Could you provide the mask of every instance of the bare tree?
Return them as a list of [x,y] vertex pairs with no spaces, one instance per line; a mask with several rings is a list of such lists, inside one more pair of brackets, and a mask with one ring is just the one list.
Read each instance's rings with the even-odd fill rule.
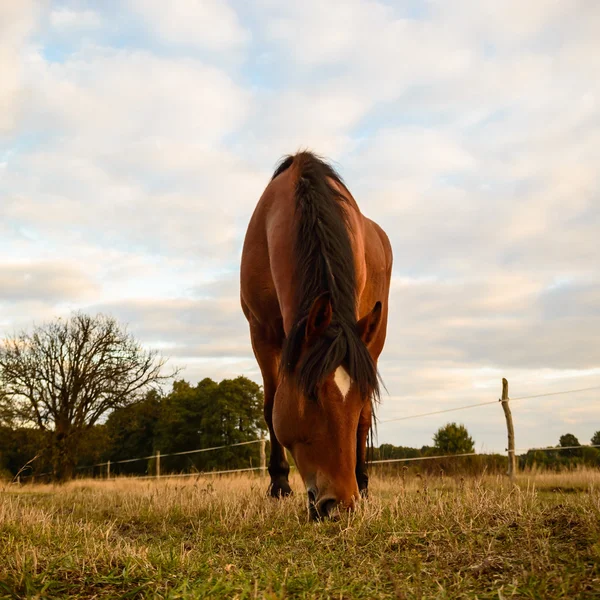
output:
[[28,426],[34,425],[48,432],[52,453],[54,476],[64,482],[72,477],[76,463],[78,447],[85,432],[110,410],[133,403],[147,390],[176,374],[165,375],[160,374],[166,361],[155,351],[145,349],[112,318],[104,315],[91,316],[77,312],[70,317],[35,327],[32,333],[25,332],[6,338],[0,348],[0,414],[5,413],[15,422]]

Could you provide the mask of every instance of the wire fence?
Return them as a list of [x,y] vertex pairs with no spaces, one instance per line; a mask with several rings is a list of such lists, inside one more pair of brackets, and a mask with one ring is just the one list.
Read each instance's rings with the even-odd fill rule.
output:
[[[489,401],[434,411],[392,418],[378,421],[380,423],[386,423],[414,419],[468,409],[491,405],[495,405],[503,400],[499,399],[500,400]],[[600,390],[600,386],[591,386],[591,387],[540,394],[510,398],[507,399],[511,401],[525,400],[546,397],[578,393],[586,391]]]
[[[482,453],[475,452],[465,453],[434,455],[415,457],[409,457],[385,459],[381,459],[370,461],[370,464],[381,464],[399,462],[405,462],[441,459],[451,459],[463,457],[474,456],[486,457],[487,456],[498,456],[510,451],[507,449]],[[515,451],[523,453],[542,451],[552,451],[559,452],[576,449],[593,448],[600,448],[600,445],[589,444],[587,445],[548,447],[542,447],[520,448]]]
[[122,464],[145,460],[149,460],[156,459],[157,456],[164,458],[202,453],[212,451],[228,448],[248,445],[253,444],[260,443],[264,440],[262,438],[231,444],[227,444],[205,448],[196,449],[178,452],[153,454],[148,456],[114,461],[107,461],[90,465],[81,466],[77,467],[77,470],[81,470],[110,465]]
[[[140,475],[130,474],[125,476],[131,476],[137,479],[149,479],[183,477],[196,477],[258,472],[265,476],[267,470],[266,463],[266,442],[264,438],[209,447],[162,454],[158,451],[150,455],[113,461],[109,460],[91,465],[79,466],[77,470],[91,470],[99,468],[105,468],[101,476],[106,479],[114,477],[115,473],[110,471],[116,465],[126,464],[141,461],[153,461],[155,474]],[[161,473],[161,459],[172,457],[203,453],[254,444],[260,444],[260,466],[229,469],[205,470],[194,470],[190,472]],[[483,453],[471,452],[452,454],[417,456],[371,460],[369,464],[376,465],[424,461],[456,459],[476,456],[483,457],[487,456],[494,457],[507,453],[509,460],[517,453],[542,452],[557,452],[579,450],[586,448],[600,448],[597,444],[548,447],[539,447],[517,448],[511,447],[510,432],[509,427],[509,448],[500,451]],[[507,383],[504,379],[506,387],[506,392],[500,400],[494,400],[416,414],[402,416],[378,421],[380,423],[388,423],[420,418],[486,406],[502,402],[506,413],[508,402],[600,390],[600,385],[561,391],[510,398],[507,394]],[[19,476],[21,480],[51,476],[50,472],[37,474]]]

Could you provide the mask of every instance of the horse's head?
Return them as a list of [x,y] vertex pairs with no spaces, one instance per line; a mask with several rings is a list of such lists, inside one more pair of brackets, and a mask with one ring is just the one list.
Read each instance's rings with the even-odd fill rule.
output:
[[[292,369],[283,369],[274,404],[273,425],[278,439],[290,450],[307,489],[311,519],[329,516],[336,507],[352,509],[359,496],[356,474],[359,421],[366,435],[371,423],[371,401],[377,385],[376,367],[367,349],[377,332],[381,317],[381,303],[377,302],[373,310],[367,316],[345,328],[337,324],[329,295],[324,293],[315,300],[297,339]],[[365,386],[365,378],[370,381]]]

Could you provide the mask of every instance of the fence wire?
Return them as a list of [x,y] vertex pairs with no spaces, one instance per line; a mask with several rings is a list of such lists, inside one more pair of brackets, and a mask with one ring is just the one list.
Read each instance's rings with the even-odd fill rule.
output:
[[[392,418],[391,419],[379,420],[378,423],[386,423],[414,419],[429,416],[441,414],[473,408],[495,404],[502,401],[500,398],[499,400],[489,401],[473,404],[472,404],[429,412]],[[540,394],[512,398],[508,398],[509,401],[513,401],[531,399],[552,396],[562,395],[594,390],[600,390],[600,386],[591,386],[591,387]]]

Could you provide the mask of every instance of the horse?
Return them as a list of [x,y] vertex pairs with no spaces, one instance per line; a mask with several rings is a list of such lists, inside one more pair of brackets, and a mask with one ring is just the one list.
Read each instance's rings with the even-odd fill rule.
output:
[[289,467],[284,447],[290,451],[307,491],[310,519],[318,520],[343,510],[352,510],[360,497],[368,494],[367,450],[380,384],[377,362],[385,343],[388,313],[388,300],[392,267],[392,249],[387,235],[379,225],[364,216],[340,176],[330,164],[312,152],[302,151],[282,159],[258,202],[248,225],[241,258],[240,279],[241,307],[248,321],[252,348],[263,378],[264,416],[269,431],[271,447],[268,470],[270,475],[269,494],[274,497],[290,496]]

